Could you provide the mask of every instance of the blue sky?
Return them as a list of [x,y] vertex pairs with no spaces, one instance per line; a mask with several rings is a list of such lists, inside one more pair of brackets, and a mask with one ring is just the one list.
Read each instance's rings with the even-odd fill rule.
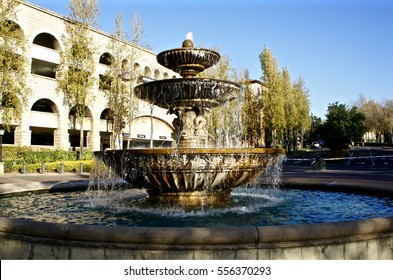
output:
[[[143,42],[147,44],[157,53],[167,49],[179,47],[184,39],[187,32],[192,32],[196,46],[210,47],[217,46],[221,48],[221,53],[230,56],[233,68],[248,68],[252,79],[260,79],[262,75],[259,59],[259,55],[266,45],[273,53],[280,68],[287,67],[293,81],[300,76],[304,79],[310,95],[311,111],[314,115],[324,118],[329,103],[339,102],[350,105],[362,94],[377,101],[382,102],[387,99],[393,99],[393,0],[233,0],[98,0],[101,11],[98,28],[110,33],[115,31],[115,17],[121,13],[127,30],[129,25],[129,20],[135,13],[142,17],[144,32]],[[69,0],[48,1],[44,0],[30,0],[30,2],[64,15],[68,15]]]

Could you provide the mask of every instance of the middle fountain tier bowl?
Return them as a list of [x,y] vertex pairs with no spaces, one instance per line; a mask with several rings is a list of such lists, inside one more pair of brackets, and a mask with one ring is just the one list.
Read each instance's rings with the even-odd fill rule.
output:
[[275,165],[279,156],[286,151],[282,149],[260,148],[156,148],[152,149],[144,148],[143,149],[115,150],[108,150],[104,152],[96,152],[96,158],[98,162],[102,162],[118,175],[130,183],[132,188],[145,188],[151,201],[172,206],[197,206],[206,205],[224,206],[231,202],[231,192],[233,188],[245,185],[260,177],[269,168]]
[[136,96],[141,99],[149,102],[162,108],[168,109],[173,112],[180,108],[205,108],[210,109],[231,100],[239,97],[242,91],[242,86],[237,83],[218,79],[194,78],[177,78],[173,79],[158,80],[139,85],[134,90]]

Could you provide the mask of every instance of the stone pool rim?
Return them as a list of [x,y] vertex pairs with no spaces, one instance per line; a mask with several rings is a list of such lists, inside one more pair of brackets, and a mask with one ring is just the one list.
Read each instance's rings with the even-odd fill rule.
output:
[[[326,223],[273,226],[213,227],[124,227],[68,224],[41,222],[0,217],[0,259],[7,259],[393,259],[393,217],[382,217],[369,219]],[[355,179],[347,179],[344,183],[339,180],[326,182],[322,179],[310,178],[297,178],[283,179],[284,187],[295,188],[303,187],[336,191],[355,192],[392,196],[393,192],[388,186],[371,180],[364,180],[357,184]],[[27,190],[25,185],[22,191],[67,191],[71,189],[81,189],[89,180],[77,180],[70,182],[63,182],[52,184],[32,184]],[[4,189],[4,183],[0,189]]]

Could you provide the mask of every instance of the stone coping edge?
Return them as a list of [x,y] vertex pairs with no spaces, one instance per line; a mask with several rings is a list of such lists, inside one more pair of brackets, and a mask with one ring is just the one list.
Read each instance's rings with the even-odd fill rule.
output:
[[393,217],[377,218],[361,220],[328,223],[273,226],[221,227],[189,227],[183,228],[161,227],[120,227],[93,225],[85,225],[52,223],[13,219],[5,217],[0,217],[0,234],[5,235],[16,235],[67,241],[131,244],[180,245],[215,245],[248,244],[307,241],[327,239],[393,233]]

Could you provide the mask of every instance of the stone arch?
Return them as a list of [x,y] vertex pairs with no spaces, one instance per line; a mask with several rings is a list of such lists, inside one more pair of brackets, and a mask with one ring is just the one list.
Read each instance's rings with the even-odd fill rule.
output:
[[114,57],[108,52],[106,52],[102,54],[101,55],[99,59],[99,63],[105,65],[110,66],[114,61]]
[[22,110],[22,104],[19,98],[15,94],[7,92],[3,92],[2,96],[0,96],[0,127],[8,126],[3,137],[3,144],[15,144],[15,132],[18,127],[20,115],[19,114]]
[[155,147],[162,146],[169,146],[172,144],[173,140],[171,135],[174,129],[172,125],[160,118],[156,117],[152,117],[148,115],[142,115],[133,119],[131,123],[131,131],[129,136],[134,144],[138,146],[146,146],[150,143],[151,131],[151,123],[153,120],[153,141]]
[[136,77],[134,77],[138,82],[138,80],[142,73],[142,71],[141,67],[139,63],[134,63],[133,68],[134,76]]
[[122,70],[129,71],[131,71],[131,67],[130,62],[129,60],[125,58],[125,59],[122,60]]
[[107,108],[103,110],[100,115],[100,119],[105,120],[111,120],[113,119],[112,114],[112,110],[108,108]]
[[[1,25],[2,25],[2,29],[7,30],[8,35],[12,38],[23,41],[25,38],[24,32],[23,31],[21,27],[15,22],[11,20],[4,20]],[[2,33],[0,30],[0,34]]]
[[44,32],[38,34],[33,41],[31,71],[32,74],[34,74],[51,78],[56,78],[56,68],[58,65],[59,56],[59,52],[61,49],[59,41],[52,35],[48,33]]
[[104,67],[99,67],[99,73],[100,71],[99,78],[99,89],[102,90],[109,90],[113,79],[109,76],[108,76],[106,72],[108,67],[114,62],[114,57],[108,52],[106,52],[101,55],[99,59],[99,64]]
[[132,71],[131,67],[130,62],[128,59],[124,59],[122,60],[121,69],[122,69],[121,76],[123,80],[127,81],[131,80],[132,76]]
[[56,104],[51,100],[46,98],[42,98],[37,100],[31,107],[30,112],[30,122],[31,142],[30,140],[31,145],[48,146],[54,146],[59,135],[55,133],[58,128],[59,122],[59,110]]
[[33,39],[33,44],[37,45],[51,49],[58,51],[62,50],[59,42],[56,38],[56,37],[49,33],[44,32],[39,34]]
[[[68,126],[69,138],[70,146],[75,150],[79,149],[80,135],[80,125],[77,120],[76,116],[76,112],[77,108],[76,105],[69,110],[69,119]],[[86,106],[85,107],[84,111],[85,113],[83,123],[83,147],[87,147],[88,149],[91,144],[91,141],[88,139],[93,129],[93,115],[91,110]]]
[[104,150],[108,148],[110,148],[111,144],[112,131],[113,121],[113,117],[112,110],[108,108],[106,108],[101,112],[100,117],[100,130],[99,128],[100,134],[100,150]]
[[140,70],[141,72],[141,67],[139,63],[134,63],[134,70],[137,74]]
[[151,77],[151,70],[147,65],[144,69],[144,76],[147,77]]
[[31,107],[31,111],[35,111],[53,113],[58,113],[59,111],[57,105],[51,100],[47,98],[41,98],[43,99],[38,99]]
[[160,79],[160,71],[156,69],[154,72],[154,79],[156,80]]

